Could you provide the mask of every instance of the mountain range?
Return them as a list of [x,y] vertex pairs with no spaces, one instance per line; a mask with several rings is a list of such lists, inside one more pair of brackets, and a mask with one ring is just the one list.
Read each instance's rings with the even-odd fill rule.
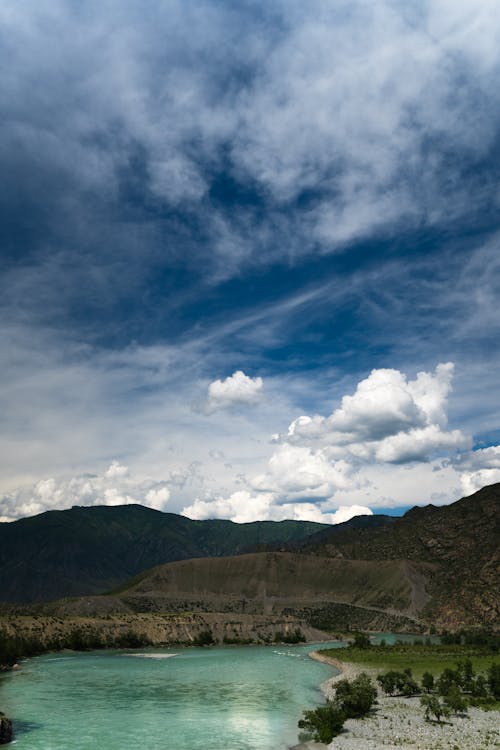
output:
[[56,598],[101,593],[119,586],[136,574],[162,563],[190,558],[239,554],[265,544],[295,542],[327,526],[307,521],[261,521],[239,524],[226,520],[192,520],[186,517],[133,504],[121,506],[74,507],[68,510],[51,511],[9,523],[0,523],[0,600],[10,602],[48,601]]
[[335,526],[292,521],[236,524],[226,521],[196,521],[135,506],[84,508],[49,513],[0,526],[0,585],[4,601],[42,601],[85,593],[85,597],[45,604],[43,611],[57,615],[105,615],[113,613],[209,612],[299,616],[318,628],[351,627],[416,630],[435,625],[442,627],[478,626],[499,627],[499,530],[500,482],[447,506],[414,507],[401,518],[386,516],[361,516]]

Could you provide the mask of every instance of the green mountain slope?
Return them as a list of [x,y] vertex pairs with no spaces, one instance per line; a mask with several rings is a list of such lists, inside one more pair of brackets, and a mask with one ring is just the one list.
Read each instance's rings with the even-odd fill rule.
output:
[[0,523],[0,600],[9,602],[47,601],[61,597],[100,593],[118,586],[139,572],[165,562],[197,557],[237,554],[262,545],[299,540],[325,526],[311,522],[289,521],[276,522],[266,521],[243,524],[222,520],[194,521],[179,515],[160,512],[138,505],[111,507],[75,507],[69,510],[48,512],[11,523]]

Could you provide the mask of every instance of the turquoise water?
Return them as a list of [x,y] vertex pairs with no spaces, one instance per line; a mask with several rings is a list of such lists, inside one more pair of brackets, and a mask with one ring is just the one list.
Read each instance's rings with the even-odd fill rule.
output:
[[0,702],[2,710],[14,719],[17,750],[283,750],[297,742],[297,722],[304,708],[315,706],[322,700],[318,685],[334,673],[333,668],[310,659],[307,655],[315,646],[301,646],[150,650],[140,656],[131,652],[96,652],[85,654],[53,654],[26,661],[21,670],[5,676],[0,686]]

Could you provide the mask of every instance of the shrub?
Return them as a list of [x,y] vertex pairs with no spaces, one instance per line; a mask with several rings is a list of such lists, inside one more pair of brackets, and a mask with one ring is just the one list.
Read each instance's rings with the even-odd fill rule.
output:
[[352,681],[344,680],[339,681],[336,686],[335,697],[336,701],[340,706],[347,718],[354,718],[366,715],[376,700],[377,691],[370,678],[366,673],[362,673]]
[[379,674],[376,678],[382,689],[386,694],[393,695],[396,691],[398,681],[399,673],[395,671],[391,670],[383,674]]
[[419,685],[417,683],[410,675],[406,675],[402,688],[401,693],[406,697],[411,697],[418,694],[420,691]]
[[450,709],[441,702],[438,697],[431,695],[425,695],[421,697],[421,705],[425,707],[425,717],[427,721],[430,721],[430,716],[432,715],[436,717],[438,723],[441,723],[441,716],[449,716]]
[[500,663],[494,663],[488,668],[487,675],[488,685],[492,696],[496,699],[500,699]]
[[457,669],[458,681],[461,688],[466,692],[470,692],[472,688],[474,681],[474,676],[475,676],[471,660],[468,658],[457,662]]
[[465,699],[456,685],[453,685],[450,689],[449,693],[444,699],[445,705],[452,711],[456,714],[461,714],[467,712],[467,703]]
[[450,668],[445,668],[436,683],[436,687],[438,692],[441,696],[445,696],[449,693],[452,686],[460,686],[460,677],[459,672]]
[[355,648],[365,649],[370,648],[371,645],[369,637],[365,634],[360,632],[354,635],[354,639],[351,644]]
[[418,685],[414,679],[413,680],[411,669],[407,668],[404,672],[391,671],[377,676],[377,680],[381,686],[385,693],[392,695],[396,693],[409,697],[417,694],[420,690]]
[[428,672],[424,672],[422,676],[422,680],[421,682],[423,690],[430,694],[434,688],[434,683],[435,685],[434,676]]
[[474,682],[471,687],[471,695],[476,698],[486,698],[488,694],[488,684],[486,678],[481,674],[476,677]]
[[199,632],[197,636],[193,640],[193,645],[198,646],[208,646],[213,644],[214,640],[213,635],[211,629],[206,629]]
[[300,628],[296,628],[295,630],[290,632],[278,631],[275,632],[274,639],[275,642],[280,643],[294,644],[307,641],[303,633]]
[[377,692],[367,673],[362,673],[352,681],[342,680],[337,683],[334,700],[328,700],[326,705],[313,710],[304,711],[304,718],[299,721],[298,726],[313,733],[313,740],[329,744],[334,736],[340,733],[346,718],[356,718],[366,715],[375,701]]
[[314,740],[322,743],[329,744],[333,738],[341,732],[346,716],[342,710],[336,702],[328,701],[325,706],[321,706],[313,710],[306,710],[303,714],[304,718],[298,721],[299,728],[305,729],[311,733]]

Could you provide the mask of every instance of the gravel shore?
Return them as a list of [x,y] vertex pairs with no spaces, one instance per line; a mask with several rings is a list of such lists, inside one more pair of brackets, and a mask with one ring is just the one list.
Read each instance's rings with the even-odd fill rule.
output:
[[[379,693],[377,708],[365,719],[347,720],[342,734],[335,738],[329,746],[327,750],[400,750],[405,747],[414,750],[492,750],[500,747],[500,712],[469,708],[468,715],[453,717],[441,725],[431,722],[426,722],[419,698],[391,698]],[[370,673],[373,678],[377,675],[374,671],[326,657],[314,652],[309,655],[313,658],[328,663],[340,670],[340,674],[323,683],[322,688],[327,696],[332,695],[335,681],[345,678],[351,679],[363,671]],[[302,746],[298,745],[297,750],[320,750],[326,746],[315,743],[308,743]]]

